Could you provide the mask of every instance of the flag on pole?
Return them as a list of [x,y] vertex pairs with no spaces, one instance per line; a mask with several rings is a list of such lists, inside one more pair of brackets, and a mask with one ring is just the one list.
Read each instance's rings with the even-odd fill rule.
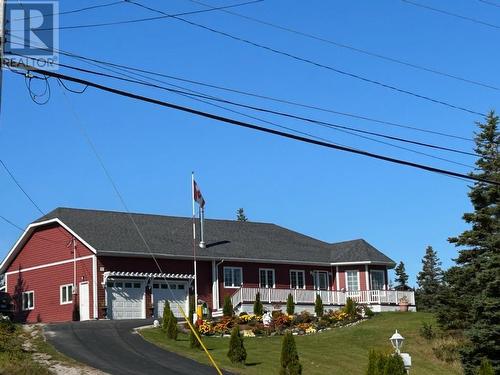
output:
[[198,203],[201,208],[203,209],[205,204],[205,201],[199,188],[195,180],[193,180],[193,190],[194,198],[193,196],[194,201]]

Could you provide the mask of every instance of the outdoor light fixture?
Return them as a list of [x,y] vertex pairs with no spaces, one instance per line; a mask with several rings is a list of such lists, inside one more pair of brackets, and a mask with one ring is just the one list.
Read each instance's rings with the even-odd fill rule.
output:
[[397,353],[400,354],[400,350],[403,344],[404,338],[404,337],[399,334],[397,330],[395,332],[390,338],[391,343]]

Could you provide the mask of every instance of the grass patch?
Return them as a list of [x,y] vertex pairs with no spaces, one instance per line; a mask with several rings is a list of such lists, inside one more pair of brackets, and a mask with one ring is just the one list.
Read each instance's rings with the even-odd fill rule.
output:
[[[389,339],[396,329],[406,338],[402,351],[410,353],[413,365],[411,371],[413,375],[437,374],[442,375],[458,375],[463,373],[457,363],[448,363],[441,361],[434,356],[431,344],[419,335],[419,330],[423,321],[435,325],[433,314],[423,313],[382,313],[369,320],[352,327],[338,328],[312,335],[295,337],[297,347],[304,374],[315,375],[331,373],[360,375],[365,374],[370,348],[388,352],[392,349]],[[203,341],[218,364],[225,369],[238,373],[251,375],[279,373],[279,366],[282,336],[268,337],[245,338],[244,344],[248,354],[246,365],[236,366],[229,361],[227,355],[229,339],[225,338],[204,337]],[[203,363],[209,364],[208,359],[203,351],[189,348],[189,335],[180,333],[177,341],[168,340],[163,330],[151,328],[139,331],[145,339],[159,346]]]

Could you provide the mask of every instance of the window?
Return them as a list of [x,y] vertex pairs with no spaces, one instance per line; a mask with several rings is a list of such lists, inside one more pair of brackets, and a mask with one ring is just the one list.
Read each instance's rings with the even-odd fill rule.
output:
[[178,287],[179,290],[184,290],[185,289],[185,285],[183,284],[179,284]]
[[275,273],[274,269],[259,269],[259,273],[260,287],[263,288],[274,288],[275,286]]
[[154,283],[153,286],[154,289],[158,289],[159,288],[159,284],[158,283]]
[[350,271],[346,271],[346,280],[347,290],[350,291],[358,291],[359,289],[359,274],[357,270],[352,270]]
[[290,287],[293,289],[305,289],[305,274],[303,270],[290,270]]
[[28,292],[23,292],[22,299],[22,309],[25,310],[30,310],[34,309],[34,291],[26,291]]
[[114,285],[113,281],[107,281],[107,287],[113,287]]
[[65,284],[67,285],[62,285],[60,288],[60,304],[68,304],[72,302],[73,290],[73,285],[71,284]]
[[133,286],[135,288],[140,288],[140,285],[142,284],[138,283],[134,283]]
[[241,286],[242,284],[242,268],[240,267],[224,267],[224,287],[229,288],[237,288]]
[[313,273],[314,285],[314,289],[317,290],[328,290],[329,283],[328,280],[329,280],[328,273],[327,271],[314,271]]
[[125,288],[132,288],[132,283],[128,282],[125,282]]
[[385,288],[385,272],[382,270],[372,270],[370,271],[371,281],[371,289],[374,290],[384,290]]
[[121,282],[115,282],[115,287],[117,288],[121,288],[123,287],[123,283]]

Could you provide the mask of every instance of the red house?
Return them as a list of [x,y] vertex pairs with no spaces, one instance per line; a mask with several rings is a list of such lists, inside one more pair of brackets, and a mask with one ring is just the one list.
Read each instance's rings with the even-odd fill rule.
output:
[[[141,214],[132,214],[133,221],[128,213],[66,208],[59,208],[29,225],[0,265],[0,274],[4,275],[4,288],[16,300],[16,313],[19,320],[29,322],[56,322],[72,320],[73,310],[78,307],[80,320],[97,319],[140,319],[156,315],[162,312],[164,303],[168,300],[177,316],[181,316],[178,306],[188,311],[189,294],[193,293],[194,282],[192,220],[188,218]],[[236,311],[250,311],[257,291],[267,309],[284,307],[288,293],[293,295],[297,311],[304,309],[312,310],[317,293],[321,295],[325,308],[337,309],[350,297],[361,303],[370,305],[374,311],[395,310],[401,298],[406,297],[414,309],[414,293],[387,289],[387,270],[395,266],[395,262],[362,239],[330,244],[272,224],[223,220],[205,220],[205,248],[197,248],[197,286],[199,303],[205,303],[214,315],[221,312],[224,296],[230,296]],[[135,227],[134,222],[140,228],[144,240]]]

